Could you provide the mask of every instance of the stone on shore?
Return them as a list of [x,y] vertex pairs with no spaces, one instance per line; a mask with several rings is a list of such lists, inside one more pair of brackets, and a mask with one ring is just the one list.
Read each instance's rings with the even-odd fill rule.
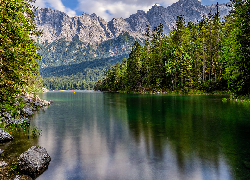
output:
[[8,165],[7,164],[5,161],[0,161],[0,167],[4,167]]
[[43,87],[42,89],[43,93],[49,92],[49,90]]
[[25,122],[29,124],[30,123],[30,119],[29,119],[26,117],[21,117],[17,119],[14,119],[9,113],[5,112],[2,113],[4,122],[10,125],[11,124],[21,124],[25,123]]
[[32,178],[30,176],[26,175],[16,175],[15,179],[13,180],[32,180]]
[[0,142],[6,142],[14,139],[13,136],[6,132],[0,128]]
[[51,158],[47,152],[45,148],[36,146],[32,146],[32,147],[28,149],[28,150],[21,154],[17,162],[17,167],[18,171],[22,174],[28,175],[33,178],[35,178],[44,172],[48,167],[49,163],[51,160]]

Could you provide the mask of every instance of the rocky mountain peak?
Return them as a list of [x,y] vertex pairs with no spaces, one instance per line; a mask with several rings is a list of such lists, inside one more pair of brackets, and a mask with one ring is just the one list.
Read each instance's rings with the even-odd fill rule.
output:
[[93,18],[93,19],[97,19],[99,17],[94,13],[89,16]]
[[[44,34],[37,39],[39,43],[49,42],[49,43],[59,39],[64,38],[69,41],[76,37],[85,44],[103,41],[117,37],[123,32],[127,32],[131,35],[138,38],[143,38],[147,27],[152,28],[163,24],[164,29],[164,33],[168,33],[175,25],[177,17],[178,16],[183,14],[186,22],[193,21],[193,22],[201,19],[203,15],[208,15],[210,11],[215,12],[216,8],[216,5],[204,6],[197,0],[181,0],[165,8],[162,6],[154,5],[150,10],[146,12],[139,10],[128,18],[124,19],[122,18],[115,18],[108,22],[94,14],[89,15],[83,12],[82,15],[70,18],[67,14],[50,8],[44,8],[37,10],[35,21],[39,30],[43,30]],[[220,16],[223,17],[228,14],[230,8],[224,4],[219,5]]]
[[179,0],[179,1],[175,3],[178,4],[179,4],[183,6],[190,5],[196,6],[198,6],[196,7],[201,6],[201,2],[198,0]]

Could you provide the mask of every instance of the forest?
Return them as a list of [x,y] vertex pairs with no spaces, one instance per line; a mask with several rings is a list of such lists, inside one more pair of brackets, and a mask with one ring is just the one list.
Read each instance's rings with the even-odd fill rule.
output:
[[130,52],[134,42],[135,42],[136,38],[130,36],[128,32],[124,32],[117,37],[116,38],[101,42],[92,44],[85,44],[77,39],[73,39],[73,41],[67,41],[63,38],[52,42],[53,43],[47,43],[39,44],[40,47],[39,52],[41,56],[41,61],[38,62],[40,69],[40,73],[43,79],[43,85],[50,89],[56,90],[61,89],[65,90],[70,89],[93,89],[95,82],[103,77],[104,77],[104,71],[108,69],[109,65],[114,65],[117,61],[120,62],[123,58],[127,57]]
[[105,73],[106,77],[98,81],[95,85],[95,90],[115,92],[119,91],[126,92],[136,92],[140,93],[151,92],[174,92],[179,91],[186,93],[193,91],[213,92],[216,91],[227,91],[235,97],[248,95],[250,90],[250,50],[249,46],[250,42],[250,5],[248,0],[237,0],[231,2],[232,9],[227,17],[221,21],[217,5],[217,12],[208,16],[204,16],[200,21],[186,23],[184,16],[178,16],[176,26],[167,37],[163,32],[162,25],[151,30],[147,29],[146,38],[145,43],[141,44],[140,42],[136,41],[133,46],[128,58],[123,60],[121,64],[117,63],[116,65],[110,67]]
[[78,72],[77,74],[65,75],[61,77],[55,76],[51,76],[43,79],[43,85],[47,87],[48,89],[57,90],[77,90],[75,89],[82,90],[88,90],[93,89],[96,82],[99,79],[104,76],[103,71],[105,70],[97,68],[96,69],[86,68],[82,74],[82,72],[80,73]]

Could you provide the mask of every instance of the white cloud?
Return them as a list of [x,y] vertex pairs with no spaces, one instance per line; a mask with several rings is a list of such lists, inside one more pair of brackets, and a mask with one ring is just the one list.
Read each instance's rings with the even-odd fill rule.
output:
[[70,9],[71,8],[66,8],[66,11],[63,11],[70,16],[71,17],[72,17],[76,16],[76,12],[75,11]]
[[106,20],[110,20],[113,18],[121,18],[119,17],[127,18],[132,14],[136,13],[138,9],[139,10],[143,10],[146,12],[155,4],[160,5],[164,5],[162,6],[166,7],[171,4],[178,1],[179,0],[171,0],[165,1],[167,0],[161,0],[157,2],[154,1],[156,0],[125,0],[121,1],[111,0],[90,0],[92,1],[86,0],[78,0],[79,4],[78,10],[89,14],[95,13]]
[[77,0],[78,2],[78,8],[77,6],[75,10],[73,10],[67,7],[65,7],[66,3],[70,3],[71,0],[67,0],[64,5],[61,0],[36,0],[35,5],[40,7],[38,8],[50,7],[57,10],[67,13],[71,17],[76,15],[76,10],[79,12],[84,12],[90,14],[95,13],[106,20],[110,20],[113,18],[121,18],[119,17],[127,18],[132,14],[136,13],[138,9],[139,10],[144,10],[146,13],[154,4],[161,5],[165,7],[166,7],[178,1],[179,0],[124,0]]
[[48,6],[54,9],[64,12],[70,16],[71,17],[76,15],[76,12],[75,11],[70,9],[70,8],[65,7],[61,1],[62,0],[36,0],[35,5],[36,6],[38,6],[40,8],[44,8]]
[[45,1],[43,0],[36,0],[35,4],[34,2],[35,6],[36,6],[40,8],[45,7]]

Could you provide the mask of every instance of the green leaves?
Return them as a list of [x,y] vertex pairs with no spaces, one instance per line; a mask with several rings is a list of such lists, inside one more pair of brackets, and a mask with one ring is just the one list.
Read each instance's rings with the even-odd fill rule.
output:
[[[147,38],[143,47],[138,43],[135,44],[131,52],[127,61],[127,69],[125,73],[115,77],[116,72],[120,72],[122,65],[118,65],[111,67],[106,78],[98,82],[98,87],[103,87],[110,91],[115,91],[119,90],[126,91],[136,91],[181,90],[186,92],[189,89],[197,89],[210,92],[217,90],[231,90],[232,94],[243,95],[250,94],[250,50],[249,46],[250,42],[250,4],[249,0],[237,0],[233,2],[233,9],[225,21],[223,22],[219,20],[218,3],[217,6],[217,12],[213,15],[211,14],[207,17],[203,16],[202,20],[197,23],[190,22],[186,24],[183,16],[177,17],[177,23],[175,28],[170,33],[168,38],[162,32],[162,26],[157,27],[150,33],[148,28],[146,34]],[[120,86],[113,88],[112,84],[118,83],[125,80],[126,84],[125,88]]]
[[249,11],[250,7],[250,2],[247,0],[237,0],[233,2],[234,9],[230,13],[226,20],[225,25],[224,31],[223,46],[223,53],[222,59],[225,65],[225,77],[228,82],[228,86],[231,91],[232,92],[238,95],[246,95],[250,93],[250,76],[249,78],[250,70],[250,51],[249,47],[250,41],[250,23],[249,25],[250,19]]
[[34,19],[34,12],[31,8],[35,8],[29,4],[30,0],[1,0],[0,17],[0,74],[1,72],[0,81],[1,81],[0,88],[1,107],[0,112],[5,111],[11,111],[9,107],[14,106],[17,96],[23,91],[33,91],[34,84],[38,85],[39,83],[34,83],[34,81],[39,82],[38,78],[39,72],[37,64],[37,60],[39,60],[39,57],[37,53],[38,46],[35,43],[30,36],[31,33],[36,34],[40,34],[35,30]]

